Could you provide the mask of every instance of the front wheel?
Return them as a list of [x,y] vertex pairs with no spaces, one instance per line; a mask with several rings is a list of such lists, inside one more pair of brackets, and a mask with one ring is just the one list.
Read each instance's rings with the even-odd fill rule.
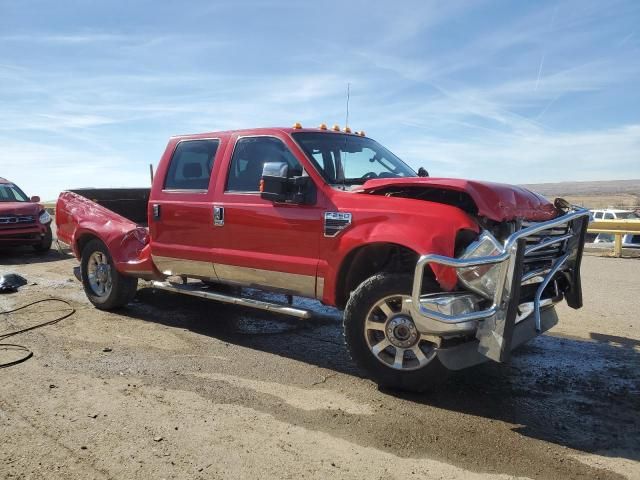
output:
[[38,253],[42,253],[42,254],[46,253],[50,250],[52,243],[53,238],[52,233],[51,226],[50,224],[46,226],[46,230],[44,235],[41,239],[39,243],[33,245],[34,250]]
[[[352,294],[346,306],[344,317],[344,335],[352,359],[362,368],[382,387],[411,391],[424,391],[434,387],[446,378],[447,370],[437,358],[435,345],[419,333],[412,318],[410,306],[412,286],[412,277],[408,275],[383,273],[371,277],[363,282]],[[425,281],[424,286],[435,292],[439,290],[437,284],[429,284]]]
[[137,290],[137,278],[122,275],[115,269],[112,258],[105,244],[97,238],[88,242],[82,251],[81,264],[82,283],[86,294],[91,303],[97,308],[103,310],[113,310],[124,306],[132,300]]

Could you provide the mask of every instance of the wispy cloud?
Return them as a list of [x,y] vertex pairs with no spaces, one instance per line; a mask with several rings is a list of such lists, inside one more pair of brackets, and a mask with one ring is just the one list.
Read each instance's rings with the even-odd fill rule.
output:
[[76,33],[67,35],[57,34],[44,34],[30,35],[24,34],[0,35],[0,42],[9,42],[22,44],[27,43],[35,43],[51,45],[52,44],[66,44],[70,45],[92,43],[117,42],[129,43],[136,40],[136,36],[119,34],[103,33]]
[[[457,176],[515,183],[547,182],[554,178],[570,179],[574,181],[590,180],[640,178],[640,166],[637,161],[640,156],[640,123],[613,129],[572,133],[533,133],[522,135],[491,133],[473,141],[455,140],[446,140],[436,137],[424,137],[419,140],[406,140],[395,146],[396,151],[415,165],[424,164],[434,176]],[[566,172],[564,176],[556,177],[559,167]]]
[[130,169],[130,160],[124,156],[106,154],[99,150],[76,149],[68,145],[58,146],[49,145],[44,142],[33,142],[0,136],[0,141],[3,145],[2,164],[3,174],[24,188],[31,195],[39,195],[46,200],[55,199],[59,191],[65,188],[101,186],[102,187],[125,187],[144,186],[148,184],[148,174],[142,163],[139,168]]
[[545,55],[543,54],[541,59],[536,80],[534,91],[537,91],[538,89],[540,79],[544,63]]

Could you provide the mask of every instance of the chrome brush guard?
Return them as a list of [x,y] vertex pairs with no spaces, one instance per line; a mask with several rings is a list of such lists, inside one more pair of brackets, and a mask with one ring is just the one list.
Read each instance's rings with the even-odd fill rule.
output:
[[[521,286],[525,284],[539,283],[531,305],[524,309],[534,316],[536,332],[542,333],[541,309],[552,302],[541,300],[543,292],[560,271],[566,277],[568,287],[561,293],[572,308],[580,308],[582,304],[580,269],[585,234],[589,219],[589,210],[573,207],[568,213],[549,221],[532,224],[510,235],[505,241],[496,255],[461,259],[434,254],[422,255],[417,262],[414,277],[411,306],[416,326],[421,333],[434,334],[475,331],[479,343],[478,351],[487,357],[497,361],[508,361],[511,349],[511,339],[517,318],[522,321],[523,315],[518,315]],[[485,265],[499,265],[498,279],[490,307],[457,315],[450,315],[428,308],[424,297],[421,293],[425,265],[434,263],[457,269]],[[548,267],[523,274],[525,262],[546,249],[554,252]],[[562,226],[565,233],[542,238],[532,245],[527,245],[528,239],[539,237],[542,232]]]

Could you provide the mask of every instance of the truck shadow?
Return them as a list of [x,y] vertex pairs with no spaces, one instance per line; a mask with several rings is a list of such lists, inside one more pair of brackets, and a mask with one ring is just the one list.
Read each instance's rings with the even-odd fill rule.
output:
[[[514,430],[522,435],[586,452],[607,455],[607,450],[627,459],[640,460],[640,451],[637,447],[640,430],[640,354],[637,340],[592,333],[594,341],[545,335],[516,351],[509,364],[488,363],[452,374],[448,380],[435,391],[421,394],[386,391],[382,392],[404,401],[515,424]],[[128,316],[188,330],[237,345],[270,353],[358,377],[363,375],[351,360],[343,342],[340,312],[315,304],[316,315],[310,320],[298,320],[257,311],[141,288],[135,304],[125,312]]]
[[36,252],[30,247],[4,247],[0,249],[0,265],[19,265],[43,263],[47,263],[61,261],[70,258],[70,253],[62,253],[54,247],[47,252],[41,253]]
[[442,388],[428,395],[420,395],[397,392],[387,392],[397,397],[417,403],[503,421],[518,425],[514,430],[523,435],[590,453],[614,456],[640,461],[640,451],[637,447],[640,436],[640,351],[633,346],[634,340],[617,337],[615,343],[600,343],[571,338],[544,335],[517,350],[508,365],[489,363],[455,373]]

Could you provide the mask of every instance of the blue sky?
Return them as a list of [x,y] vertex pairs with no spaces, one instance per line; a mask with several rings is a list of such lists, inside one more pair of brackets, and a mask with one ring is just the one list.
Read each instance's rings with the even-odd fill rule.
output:
[[258,126],[291,126],[296,120],[313,127],[322,122],[344,124],[346,84],[351,83],[350,125],[380,141],[414,167],[424,166],[435,176],[455,176],[517,183],[640,178],[640,1],[388,1],[310,2],[174,1],[0,1],[0,176],[8,176],[30,193],[51,200],[62,189],[81,186],[145,186],[148,182],[148,163],[157,163],[169,135]]

